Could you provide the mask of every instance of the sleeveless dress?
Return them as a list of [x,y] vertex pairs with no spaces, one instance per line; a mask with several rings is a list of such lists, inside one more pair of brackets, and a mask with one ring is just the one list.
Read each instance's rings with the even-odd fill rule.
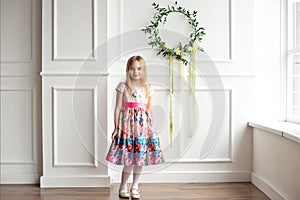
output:
[[[106,160],[111,163],[118,165],[132,166],[136,165],[137,166],[156,165],[164,162],[164,160],[160,145],[159,137],[152,126],[152,121],[150,112],[146,109],[148,102],[146,88],[142,87],[138,87],[131,91],[122,81],[115,89],[123,95],[123,102],[119,117],[118,132],[117,136],[113,140],[106,157]],[[153,90],[149,85],[149,96],[153,95]]]

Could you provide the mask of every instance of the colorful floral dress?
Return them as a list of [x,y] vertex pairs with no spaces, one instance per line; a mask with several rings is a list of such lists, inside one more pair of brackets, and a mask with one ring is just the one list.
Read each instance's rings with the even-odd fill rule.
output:
[[[152,126],[152,121],[150,112],[147,109],[148,100],[147,95],[147,91],[145,87],[137,87],[132,91],[122,82],[117,86],[116,90],[123,94],[123,102],[119,117],[118,134],[113,141],[106,156],[106,160],[114,164],[119,165],[132,166],[137,165],[135,166],[155,165],[164,162],[163,155],[161,150],[159,138]],[[149,85],[148,94],[151,96],[153,92],[152,88]]]

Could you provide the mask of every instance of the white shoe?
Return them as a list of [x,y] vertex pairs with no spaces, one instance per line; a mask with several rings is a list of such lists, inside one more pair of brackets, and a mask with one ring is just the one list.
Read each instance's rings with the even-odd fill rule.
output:
[[138,189],[132,189],[130,190],[131,194],[131,198],[134,199],[139,199],[140,198],[140,194]]
[[127,189],[120,189],[119,192],[119,197],[122,198],[129,198],[130,195]]

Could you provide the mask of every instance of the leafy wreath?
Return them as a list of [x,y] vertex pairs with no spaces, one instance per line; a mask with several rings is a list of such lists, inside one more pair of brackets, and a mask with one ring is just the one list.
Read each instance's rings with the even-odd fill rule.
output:
[[[160,7],[159,8],[159,4],[153,3],[152,5],[155,11],[156,11],[154,15],[150,25],[141,30],[146,34],[149,34],[149,44],[153,47],[157,47],[161,50],[156,54],[158,55],[162,54],[165,58],[165,56],[172,56],[177,59],[181,61],[186,65],[188,64],[188,60],[184,56],[185,52],[186,53],[196,52],[198,50],[203,51],[203,49],[199,47],[196,43],[196,41],[202,42],[202,38],[205,34],[205,29],[198,26],[199,24],[196,18],[197,11],[190,12],[190,11],[178,5],[176,0],[175,5],[166,7],[168,8]],[[167,18],[170,13],[179,13],[184,15],[187,19],[188,24],[190,24],[192,28],[192,31],[189,36],[189,42],[184,45],[180,42],[176,48],[170,48],[166,42],[162,40],[159,34],[159,30],[158,28],[161,23],[165,25]]]

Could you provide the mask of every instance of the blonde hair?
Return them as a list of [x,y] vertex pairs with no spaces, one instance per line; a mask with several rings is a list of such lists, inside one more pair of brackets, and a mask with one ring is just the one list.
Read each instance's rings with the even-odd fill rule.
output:
[[147,97],[149,92],[149,87],[147,83],[147,74],[146,63],[143,57],[138,55],[135,56],[133,56],[128,59],[126,67],[126,82],[125,82],[129,89],[132,90],[133,88],[132,82],[129,75],[129,71],[131,66],[137,61],[140,65],[142,70],[141,71],[141,82],[140,80],[141,87],[145,87],[147,93]]

